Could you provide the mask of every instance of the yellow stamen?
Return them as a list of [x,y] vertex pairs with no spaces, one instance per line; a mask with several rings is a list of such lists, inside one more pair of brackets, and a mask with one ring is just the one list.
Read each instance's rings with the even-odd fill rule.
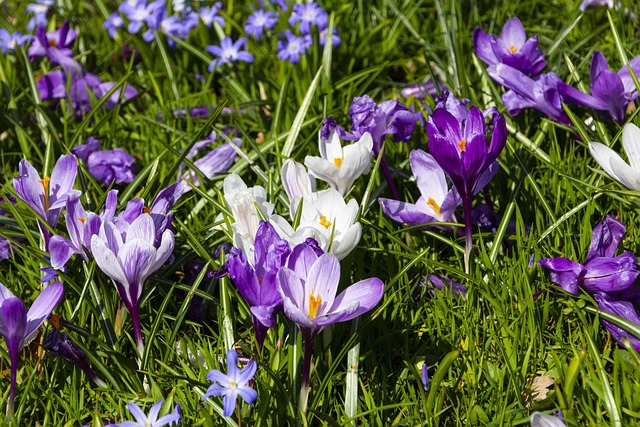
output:
[[236,387],[236,383],[234,381],[230,381],[230,385],[233,387]]
[[151,209],[147,207],[146,206],[143,210],[143,213],[148,214],[150,215],[151,213]]
[[145,423],[145,427],[151,427],[151,425],[149,421],[146,421]]
[[82,217],[79,217],[78,220],[84,225],[86,221],[86,218]]
[[331,222],[327,220],[326,216],[322,215],[321,215],[319,219],[320,224],[326,228],[327,230],[330,226],[331,228],[332,223]]
[[463,139],[459,141],[458,144],[457,144],[461,152],[464,152],[466,149],[466,143],[467,143],[466,139]]
[[48,210],[49,206],[49,190],[50,178],[49,176],[45,176],[45,177],[38,181],[40,182],[44,189],[44,206],[45,210]]
[[313,291],[309,297],[309,317],[312,321],[316,318],[319,307],[322,302],[322,298],[319,296],[315,296]]
[[436,201],[433,198],[429,197],[426,204],[430,207],[439,215],[440,215],[440,207]]
[[345,157],[337,158],[338,157],[334,158],[334,163],[336,166],[336,167],[340,168],[342,163]]
[[513,53],[517,53],[518,51],[518,50],[514,45],[510,45],[509,48],[510,52]]

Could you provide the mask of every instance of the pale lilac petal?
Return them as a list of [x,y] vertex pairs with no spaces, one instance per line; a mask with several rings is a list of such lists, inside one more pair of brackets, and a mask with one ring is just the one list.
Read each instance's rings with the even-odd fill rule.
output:
[[62,298],[64,292],[64,288],[61,282],[57,281],[47,286],[38,296],[27,313],[27,324],[25,334],[25,344],[35,337],[37,330],[44,321],[52,312],[54,308],[58,305]]

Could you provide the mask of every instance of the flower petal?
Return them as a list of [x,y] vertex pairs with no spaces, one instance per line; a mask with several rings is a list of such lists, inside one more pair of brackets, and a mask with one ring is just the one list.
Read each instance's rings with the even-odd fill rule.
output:
[[34,338],[37,330],[51,313],[61,300],[64,292],[64,288],[61,282],[57,281],[47,286],[38,296],[27,313],[27,324],[25,336],[25,342],[27,343]]

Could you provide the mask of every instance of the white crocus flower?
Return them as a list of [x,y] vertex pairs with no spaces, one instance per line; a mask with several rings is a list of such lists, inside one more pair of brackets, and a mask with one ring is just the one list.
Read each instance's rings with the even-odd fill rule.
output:
[[629,123],[624,127],[622,135],[622,144],[629,160],[630,164],[626,163],[618,154],[604,144],[597,142],[589,142],[589,148],[591,154],[597,162],[605,171],[611,177],[626,187],[633,190],[640,191],[640,129],[633,124]]
[[[361,224],[355,221],[359,207],[357,202],[353,199],[347,203],[337,190],[328,189],[303,198],[300,223],[295,231],[283,219],[276,219],[272,220],[281,236],[288,239],[294,245],[302,242],[309,237],[314,238],[325,252],[333,253],[338,259],[343,259],[353,250],[360,240],[362,229]],[[296,207],[292,206],[292,217],[296,215]]]
[[260,211],[265,219],[269,219],[272,213],[274,208],[273,204],[267,202],[266,190],[260,186],[248,187],[239,175],[235,174],[231,174],[224,179],[223,185],[224,197],[235,221],[232,225],[234,245],[244,251],[247,260],[253,263],[254,244],[255,238],[261,219]]
[[282,164],[281,175],[282,184],[291,204],[297,204],[297,201],[302,197],[309,196],[316,191],[315,179],[311,177],[303,165],[291,159],[288,159]]
[[329,139],[325,140],[319,138],[319,146],[321,157],[309,156],[305,157],[305,164],[313,175],[319,179],[327,182],[343,196],[348,192],[357,178],[369,172],[371,163],[371,156],[373,145],[373,141],[370,134],[366,133],[356,142],[350,145],[342,147],[338,134],[334,131]]

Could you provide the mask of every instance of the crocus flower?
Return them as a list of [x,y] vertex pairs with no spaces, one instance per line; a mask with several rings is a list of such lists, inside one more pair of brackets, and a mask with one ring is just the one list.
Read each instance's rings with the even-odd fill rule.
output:
[[289,158],[283,164],[281,170],[281,179],[283,187],[290,201],[290,205],[297,206],[301,198],[307,196],[311,196],[316,190],[316,185],[315,178],[309,174],[303,165]]
[[63,333],[53,327],[46,335],[44,339],[43,348],[48,351],[50,355],[60,357],[70,362],[79,368],[99,387],[107,388],[108,386],[93,370],[90,366],[89,360],[84,351],[74,344],[67,333]]
[[421,368],[421,378],[423,385],[424,390],[428,392],[429,386],[429,378],[428,371],[426,363],[423,363],[423,364]]
[[614,7],[613,0],[583,0],[580,5],[579,9],[583,12],[588,8],[592,7],[603,6],[605,5],[610,9]]
[[637,269],[637,257],[627,250],[620,256],[613,256],[625,231],[624,225],[614,218],[608,215],[593,230],[590,248],[583,264],[564,258],[551,258],[540,260],[538,264],[549,269],[551,281],[559,285],[566,291],[572,294],[577,294],[580,287],[591,292],[612,292],[625,290],[633,284],[640,273]]
[[305,55],[308,45],[305,38],[295,36],[288,28],[284,33],[286,40],[279,40],[277,44],[278,52],[278,58],[291,63],[297,63],[300,61],[300,57]]
[[[123,104],[138,94],[138,91],[130,85],[125,84],[113,92],[107,99],[103,105],[104,108],[109,109],[115,108],[119,104]],[[93,88],[96,98],[101,99],[106,96],[108,92],[112,90],[116,86],[116,82],[101,82]]]
[[560,417],[556,416],[543,414],[537,411],[536,411],[531,414],[531,427],[566,427],[565,423],[564,423]]
[[124,2],[119,6],[118,10],[129,19],[128,31],[132,34],[139,32],[142,26],[142,24],[152,19],[152,14],[159,8],[164,7],[164,1],[161,2],[155,1],[147,5],[146,1],[137,1],[135,2]]
[[[257,232],[260,225],[261,217],[270,218],[274,208],[273,204],[267,202],[266,191],[262,186],[255,186],[250,188],[245,184],[241,177],[236,174],[231,174],[224,179],[223,188],[224,197],[235,221],[231,225],[233,236],[234,246],[238,248],[242,249],[248,259],[254,259],[254,243]],[[257,208],[262,213],[258,214]]]
[[441,278],[435,275],[429,275],[427,278],[428,282],[427,287],[432,294],[435,295],[435,289],[436,289],[446,294],[451,293],[456,297],[465,297],[467,293],[467,287],[451,280],[451,279],[445,277]]
[[[234,164],[237,156],[237,152],[231,144],[235,144],[238,148],[242,146],[242,140],[239,138],[232,138],[232,142],[223,144],[215,148],[205,155],[193,162],[193,164],[202,175],[207,179],[211,179],[215,176],[225,172]],[[179,174],[185,184],[183,187],[185,192],[190,191],[192,186],[199,186],[199,180],[197,176],[193,171],[189,171],[182,173],[182,166],[179,170]],[[210,138],[194,145],[195,150],[193,149],[188,153],[187,158],[191,159],[199,150],[209,145],[217,139],[217,135],[214,130]]]
[[2,49],[2,53],[5,54],[10,51],[15,51],[17,47],[23,46],[26,43],[32,39],[32,35],[24,35],[19,32],[9,33],[6,29],[2,28],[0,31],[0,48]]
[[207,379],[214,382],[202,397],[203,400],[211,396],[224,396],[223,402],[224,416],[229,417],[233,414],[238,396],[239,396],[248,404],[252,403],[257,399],[258,394],[249,384],[255,374],[258,366],[254,360],[250,360],[244,368],[239,369],[237,365],[237,354],[235,349],[231,349],[227,354],[227,375],[218,370],[211,370],[207,375]]
[[105,427],[160,427],[168,425],[177,425],[180,420],[180,406],[178,403],[176,406],[173,413],[164,416],[158,419],[158,416],[162,407],[163,401],[162,398],[152,406],[148,416],[136,405],[134,401],[130,402],[127,407],[129,411],[136,421],[127,421],[115,424],[110,424]]
[[213,6],[209,7],[204,7],[200,9],[199,14],[200,19],[201,19],[206,27],[210,27],[216,21],[221,27],[225,27],[225,22],[223,17],[219,15],[219,11],[222,7],[222,2],[216,2]]
[[10,290],[0,283],[0,334],[4,335],[11,364],[11,371],[10,390],[7,408],[8,419],[12,417],[15,396],[19,353],[22,348],[35,338],[40,326],[58,304],[62,298],[64,290],[62,283],[56,281],[47,286],[38,296],[28,311],[22,300],[14,295]]
[[98,235],[102,221],[106,221],[112,219],[115,213],[117,202],[117,190],[111,190],[108,194],[102,213],[98,215],[92,212],[86,212],[79,199],[80,194],[73,194],[69,196],[66,203],[67,211],[65,215],[65,222],[70,239],[57,235],[53,236],[49,243],[50,260],[51,266],[55,269],[62,269],[66,263],[73,254],[78,254],[82,256],[85,262],[90,261],[84,250],[91,251],[91,239],[93,235]]
[[[79,192],[73,188],[77,172],[77,163],[74,155],[64,155],[59,158],[54,167],[51,176],[46,176],[41,179],[39,174],[31,164],[25,159],[20,161],[19,170],[20,175],[13,180],[14,187],[19,197],[47,222],[51,227],[55,227],[68,197]],[[50,233],[42,226],[41,228],[47,244],[50,238]]]
[[615,152],[604,144],[597,142],[589,142],[589,151],[596,161],[605,171],[608,175],[626,187],[632,190],[640,191],[640,129],[632,123],[628,123],[623,129],[622,138],[622,144],[629,160],[630,164],[626,162]]
[[[315,337],[319,332],[327,326],[339,322],[350,320],[367,312],[377,305],[382,298],[384,290],[383,282],[377,278],[369,278],[356,283],[346,288],[343,292],[336,296],[340,279],[340,266],[338,258],[332,254],[323,254],[309,264],[309,259],[299,260],[304,264],[303,268],[295,265],[293,269],[286,267],[280,269],[277,276],[278,289],[283,299],[285,315],[298,325],[303,334],[307,339]],[[301,272],[307,270],[307,277],[300,277]]]
[[[279,234],[294,244],[300,243],[309,237],[315,239],[319,244],[323,251],[330,252],[340,259],[345,258],[356,246],[360,240],[362,229],[361,224],[356,219],[359,207],[356,200],[352,199],[347,203],[338,191],[331,188],[303,198],[300,216],[300,222],[298,227],[295,231],[288,225],[275,216],[271,218],[271,222],[276,226]],[[293,219],[298,215],[298,206],[292,203],[290,210]]]
[[[436,82],[430,78],[423,83],[419,83],[411,85],[406,87],[401,90],[401,94],[404,98],[408,98],[413,97],[417,99],[424,99],[428,96],[435,97],[439,95],[438,91],[436,88]],[[441,82],[437,82],[439,89],[444,89],[444,86]]]
[[248,17],[244,29],[247,34],[251,34],[258,40],[262,39],[263,32],[267,29],[271,30],[277,22],[279,17],[278,13],[259,9]]
[[[601,52],[596,51],[593,56],[591,64],[591,95],[586,94],[579,90],[562,82],[558,86],[559,92],[565,102],[572,103],[604,112],[606,116],[611,117],[619,123],[624,123],[627,105],[637,97],[638,93],[631,79],[627,77],[629,72],[626,65],[616,73],[610,70],[606,59]],[[636,74],[640,74],[640,56],[629,62]]]
[[50,7],[54,4],[54,0],[36,0],[35,3],[29,4],[26,9],[27,13],[28,12],[34,13],[27,25],[27,30],[32,31],[36,28],[43,27],[47,27],[47,20],[46,16]]
[[[600,309],[623,318],[628,321],[640,326],[640,316],[635,306],[632,302],[616,299],[611,297],[606,293],[602,292],[598,292],[593,295]],[[636,351],[640,352],[640,338],[630,333],[621,327],[603,319],[601,321],[617,342],[624,345],[623,339],[629,341]]]
[[409,225],[419,225],[432,222],[456,222],[454,210],[460,205],[461,200],[455,188],[450,189],[443,170],[433,156],[421,150],[417,149],[411,151],[409,159],[412,171],[421,194],[415,204],[380,197],[379,202],[385,215],[396,221],[405,223]]
[[[492,166],[504,147],[507,137],[506,125],[503,116],[493,107],[483,113],[474,105],[468,110],[463,102],[452,96],[446,95],[448,99],[441,102],[441,106],[435,110],[428,120],[427,128],[429,139],[428,145],[433,157],[450,178],[462,200],[465,219],[465,272],[469,271],[470,254],[472,247],[472,234],[471,211],[472,198],[480,185],[484,175]],[[490,115],[491,119],[492,137],[487,146],[487,131],[485,121]]]
[[124,24],[124,20],[123,19],[118,12],[113,12],[107,19],[104,23],[103,28],[107,30],[109,35],[112,39],[116,37],[116,30],[123,28]]
[[209,46],[206,48],[207,52],[211,53],[219,58],[212,61],[208,69],[211,73],[216,65],[220,65],[237,61],[242,61],[252,63],[254,60],[254,56],[245,50],[239,50],[246,45],[246,38],[240,38],[236,41],[234,43],[230,37],[225,37],[221,42],[220,46]]
[[[349,110],[349,115],[352,121],[350,132],[346,132],[342,127],[336,125],[332,118],[326,118],[324,126],[333,125],[341,138],[348,140],[359,140],[367,132],[371,135],[373,142],[373,150],[374,157],[378,157],[386,135],[393,135],[395,143],[409,139],[415,129],[416,118],[412,112],[401,103],[394,100],[387,100],[377,105],[368,95],[359,97],[355,97]],[[397,199],[399,195],[393,182],[385,156],[381,160],[380,167],[391,190],[393,197]]]
[[[428,120],[429,148],[433,157],[451,179],[462,199],[469,198],[475,193],[484,172],[494,163],[504,147],[507,137],[506,125],[503,117],[494,107],[484,113],[474,106],[467,110],[460,101],[456,101],[462,108],[437,108]],[[488,145],[485,119],[491,117],[492,135]]]
[[102,184],[107,187],[113,183],[118,184],[127,184],[132,182],[135,177],[135,169],[133,166],[135,159],[129,154],[122,149],[118,148],[110,150],[100,150],[100,142],[93,137],[89,137],[86,143],[72,148],[71,152],[81,158],[86,165],[91,176]]
[[322,157],[312,156],[306,156],[305,163],[312,175],[328,183],[343,196],[350,190],[355,180],[364,174],[368,173],[370,169],[373,142],[370,134],[366,133],[356,142],[343,148],[338,135],[334,130],[329,139],[322,138],[321,132],[319,135],[319,150]]
[[36,36],[28,50],[29,59],[32,59],[38,56],[47,56],[51,62],[58,64],[67,70],[76,70],[80,71],[82,68],[78,62],[72,59],[73,54],[71,50],[77,36],[76,31],[70,28],[68,21],[66,21],[59,30],[46,32],[44,28],[40,27],[36,30]]
[[[336,27],[333,27],[331,33],[331,44],[334,48],[341,44],[341,40],[338,34],[338,31]],[[320,33],[319,31],[320,40],[319,38],[320,45],[324,47],[326,42],[326,39],[328,35],[328,22],[324,28],[319,27]]]
[[491,76],[509,90],[502,95],[502,99],[505,106],[510,115],[515,116],[519,114],[522,109],[529,108],[533,108],[554,120],[560,123],[569,124],[571,123],[562,106],[562,99],[558,88],[561,81],[556,74],[552,72],[540,75],[533,79],[527,76],[523,73],[511,67],[502,64],[498,64],[493,72],[489,70]]
[[273,226],[269,222],[262,221],[255,237],[255,244],[254,259],[248,262],[241,248],[231,248],[226,264],[230,277],[240,294],[250,307],[254,328],[259,346],[263,343],[267,329],[275,326],[276,314],[282,307],[282,299],[277,289],[276,280],[277,271],[285,264],[290,252],[289,242],[280,238]]
[[474,49],[477,56],[491,67],[495,67],[499,64],[503,64],[514,68],[527,75],[535,75],[539,73],[545,65],[545,59],[541,50],[538,46],[538,37],[536,36],[527,39],[525,31],[521,21],[515,17],[508,20],[505,24],[502,30],[501,37],[494,35],[490,35],[481,29],[476,27],[473,36]]
[[139,315],[139,309],[144,285],[148,278],[162,266],[171,255],[174,245],[174,237],[172,231],[167,228],[162,234],[160,243],[157,249],[154,243],[156,239],[156,227],[151,215],[143,214],[138,217],[127,227],[123,220],[118,223],[124,230],[119,229],[113,221],[106,221],[102,223],[99,234],[91,237],[91,251],[99,268],[113,280],[118,292],[131,316],[136,344],[140,355],[143,353],[143,343]]
[[306,3],[298,3],[293,5],[293,9],[288,21],[289,25],[293,26],[296,22],[300,22],[300,32],[304,35],[309,34],[313,25],[323,28],[326,28],[327,24],[327,13],[315,2],[310,2]]

